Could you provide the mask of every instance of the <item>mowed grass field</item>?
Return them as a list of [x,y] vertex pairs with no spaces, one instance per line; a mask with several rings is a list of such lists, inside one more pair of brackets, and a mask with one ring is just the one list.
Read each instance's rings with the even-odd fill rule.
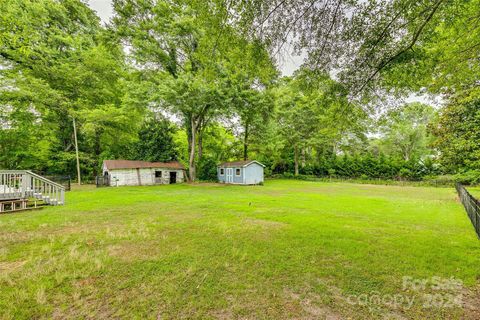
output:
[[[235,186],[208,184],[106,188],[83,187],[68,193],[66,206],[0,216],[0,319],[62,318],[189,319],[434,319],[479,318],[480,301],[477,286],[480,269],[480,244],[453,188],[429,188],[270,180],[263,186]],[[432,279],[451,280],[461,284],[454,288],[433,288]],[[405,279],[427,280],[425,288],[404,287]],[[436,297],[432,304],[430,293]],[[410,305],[405,299],[414,300]]]
[[480,187],[470,187],[466,186],[468,187],[466,188],[472,196],[477,197],[475,198],[480,199]]

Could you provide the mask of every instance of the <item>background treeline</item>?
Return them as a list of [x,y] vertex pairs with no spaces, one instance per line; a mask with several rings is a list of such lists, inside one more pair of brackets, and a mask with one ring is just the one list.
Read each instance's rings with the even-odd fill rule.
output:
[[[368,154],[361,156],[352,156],[346,155],[320,159],[317,163],[309,164],[300,168],[299,174],[303,175],[323,177],[350,178],[356,179],[413,180],[420,180],[425,177],[439,174],[440,172],[432,161],[425,162],[414,160],[406,161],[401,159],[382,156],[375,156]],[[293,164],[286,168],[282,167],[274,168],[273,173],[293,172]]]
[[[290,2],[280,7],[269,1],[237,2],[217,0],[201,1],[155,1],[113,0],[114,15],[108,25],[102,25],[96,13],[81,0],[4,0],[0,5],[0,169],[30,169],[46,174],[76,175],[73,120],[76,124],[82,177],[88,180],[99,174],[103,159],[129,159],[153,161],[179,160],[188,167],[190,180],[216,180],[216,164],[222,161],[254,158],[265,164],[268,175],[336,177],[340,178],[418,180],[439,178],[476,183],[480,181],[480,60],[479,1],[446,2],[395,0],[393,4],[327,1],[320,12],[305,1],[296,1],[294,10],[289,10]],[[305,65],[289,77],[281,77],[275,59],[294,30],[302,40],[296,43],[297,50],[304,48],[308,55]],[[442,98],[441,106],[402,102],[403,98],[417,92]],[[317,38],[316,30],[333,30],[329,36]]]

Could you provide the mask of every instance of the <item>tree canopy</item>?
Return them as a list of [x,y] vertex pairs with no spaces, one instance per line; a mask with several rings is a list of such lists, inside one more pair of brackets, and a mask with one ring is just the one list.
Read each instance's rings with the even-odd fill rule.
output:
[[[119,158],[155,161],[179,160],[187,166],[190,180],[214,178],[214,164],[221,161],[253,158],[266,163],[267,174],[280,173],[378,177],[418,179],[426,175],[480,170],[477,146],[480,64],[480,0],[424,1],[263,0],[243,1],[221,0],[113,0],[113,17],[103,26],[96,13],[81,0],[56,0],[34,1],[4,0],[0,5],[0,168],[31,169],[45,173],[75,175],[74,119],[76,126],[82,175],[92,179],[99,172],[102,160]],[[306,55],[305,63],[291,76],[282,78],[279,63],[282,55],[293,46],[295,53]],[[413,94],[440,96],[443,104],[434,107],[424,103],[407,103],[403,100]]]

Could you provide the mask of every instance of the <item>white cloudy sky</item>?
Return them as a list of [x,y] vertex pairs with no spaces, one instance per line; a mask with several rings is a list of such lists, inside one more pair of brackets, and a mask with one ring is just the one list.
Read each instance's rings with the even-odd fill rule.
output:
[[[95,10],[103,22],[108,22],[113,13],[113,10],[111,6],[111,0],[88,0],[90,7]],[[284,76],[285,75],[290,75],[298,68],[299,68],[303,61],[303,57],[291,55],[284,56],[279,62],[279,66]]]

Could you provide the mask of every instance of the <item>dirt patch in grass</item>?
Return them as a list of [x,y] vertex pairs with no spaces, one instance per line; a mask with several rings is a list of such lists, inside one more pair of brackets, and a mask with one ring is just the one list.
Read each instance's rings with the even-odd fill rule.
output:
[[473,320],[480,319],[480,286],[476,285],[478,286],[474,289],[470,290],[465,289],[462,293],[462,306],[464,311],[464,315],[465,319],[471,319]]
[[268,220],[258,219],[245,217],[240,220],[237,226],[241,228],[236,231],[243,234],[248,233],[250,238],[255,241],[266,242],[272,241],[272,239],[276,237],[287,225],[286,223]]
[[215,319],[220,320],[234,319],[235,318],[231,310],[225,309],[223,310],[218,310],[211,312],[210,311],[210,315]]
[[242,221],[248,225],[259,226],[259,227],[271,229],[272,228],[281,228],[286,226],[287,224],[282,222],[267,220],[251,218],[244,218]]
[[57,320],[70,319],[119,319],[121,318],[115,315],[115,310],[105,302],[100,300],[84,300],[80,299],[72,306],[67,309],[56,308],[53,312],[48,318]]
[[112,245],[107,247],[107,251],[109,255],[125,262],[132,262],[138,260],[148,260],[154,258],[156,255],[156,250],[151,248],[155,248],[159,245],[153,241],[142,242],[138,241],[136,242],[125,242],[118,244]]
[[311,292],[300,294],[287,289],[285,291],[285,298],[301,306],[302,312],[305,315],[298,318],[299,319],[318,319],[335,320],[339,320],[344,319],[342,315],[336,312],[329,307],[321,303],[321,297]]
[[21,269],[26,262],[27,261],[14,261],[10,262],[4,261],[5,262],[0,262],[0,274],[5,273],[9,273],[21,270]]
[[81,279],[75,282],[75,285],[79,287],[84,287],[91,286],[95,285],[95,284],[98,280],[98,278],[96,277],[88,277],[90,278]]

